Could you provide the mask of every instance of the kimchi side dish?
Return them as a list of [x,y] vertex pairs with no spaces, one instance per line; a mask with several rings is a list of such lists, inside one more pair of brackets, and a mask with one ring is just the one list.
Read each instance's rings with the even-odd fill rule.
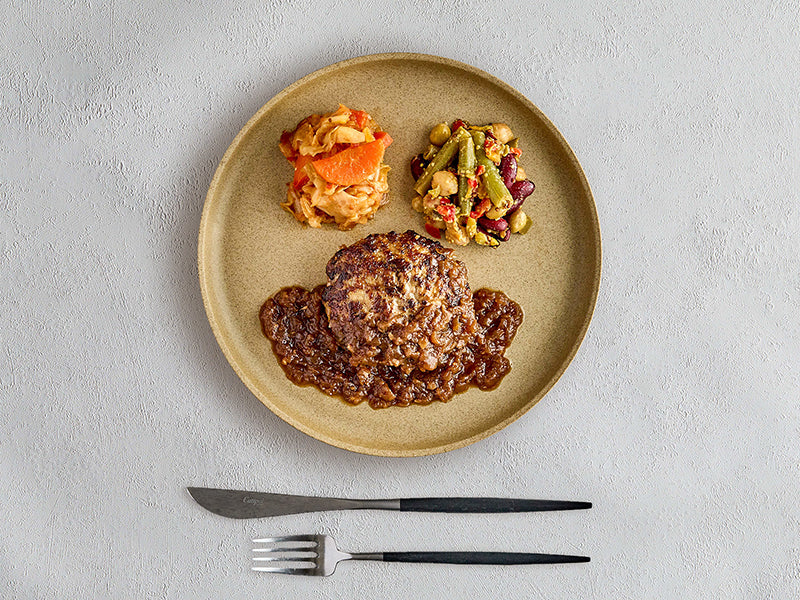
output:
[[283,131],[279,146],[282,153],[294,167],[294,176],[288,187],[286,200],[281,205],[299,221],[318,228],[324,223],[335,223],[339,229],[345,230],[367,222],[386,201],[389,188],[387,178],[389,167],[383,162],[384,150],[393,142],[388,133],[382,130],[367,112],[340,105],[336,111],[321,115],[311,115],[302,120],[293,131]]

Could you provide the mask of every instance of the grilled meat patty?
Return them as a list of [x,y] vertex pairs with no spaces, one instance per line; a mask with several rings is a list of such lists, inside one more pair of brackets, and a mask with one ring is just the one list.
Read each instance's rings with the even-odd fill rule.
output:
[[412,231],[399,234],[393,232],[374,234],[338,251],[329,262],[326,269],[329,280],[322,297],[331,330],[338,344],[350,353],[350,365],[367,367],[381,365],[396,366],[407,372],[415,368],[425,371],[434,370],[448,354],[465,346],[476,333],[477,325],[465,264],[453,257],[453,251]]

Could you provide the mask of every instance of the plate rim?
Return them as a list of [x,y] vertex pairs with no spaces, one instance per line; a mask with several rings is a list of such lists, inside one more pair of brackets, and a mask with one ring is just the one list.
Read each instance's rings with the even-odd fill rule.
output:
[[[251,393],[274,414],[299,431],[329,445],[361,454],[386,457],[417,457],[439,454],[465,447],[487,438],[518,420],[550,392],[572,362],[584,340],[593,316],[599,294],[602,266],[602,241],[598,214],[591,187],[573,149],[555,125],[533,102],[512,86],[493,75],[469,64],[449,58],[421,53],[389,52],[364,55],[336,62],[313,71],[290,84],[269,99],[242,127],[227,148],[214,173],[204,200],[199,230],[197,255],[200,290],[206,314],[214,336],[228,363]],[[399,449],[389,450],[345,442],[330,437],[306,426],[281,409],[259,392],[256,385],[235,360],[210,300],[210,276],[206,270],[204,259],[210,251],[208,242],[209,216],[220,181],[230,160],[249,132],[272,107],[299,87],[330,72],[364,63],[397,59],[424,61],[463,70],[480,77],[511,95],[534,113],[565,150],[569,161],[575,171],[588,203],[590,226],[595,239],[594,248],[595,266],[591,284],[592,288],[588,308],[575,339],[560,365],[539,392],[507,418],[480,432],[456,441],[421,449],[405,450]],[[331,399],[335,401],[343,401],[339,398]]]

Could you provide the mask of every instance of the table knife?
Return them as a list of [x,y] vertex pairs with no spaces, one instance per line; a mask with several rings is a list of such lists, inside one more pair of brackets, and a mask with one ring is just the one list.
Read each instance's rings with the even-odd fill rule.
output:
[[188,491],[197,503],[211,512],[226,517],[239,519],[268,517],[322,511],[371,509],[403,511],[455,513],[502,513],[588,509],[593,505],[588,502],[528,499],[490,498],[481,497],[473,498],[446,497],[440,498],[372,499],[350,499],[318,497],[196,487],[188,487]]

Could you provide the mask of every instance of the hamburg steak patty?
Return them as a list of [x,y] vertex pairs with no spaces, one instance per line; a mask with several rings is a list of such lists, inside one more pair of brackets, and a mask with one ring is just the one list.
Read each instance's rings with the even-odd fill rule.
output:
[[352,366],[394,365],[409,373],[414,367],[426,372],[435,369],[446,355],[465,346],[476,333],[477,327],[472,297],[464,264],[452,256],[453,251],[412,231],[398,234],[393,231],[385,234],[374,234],[338,251],[327,265],[328,282],[322,297],[328,315],[330,328],[339,345],[349,352]]

